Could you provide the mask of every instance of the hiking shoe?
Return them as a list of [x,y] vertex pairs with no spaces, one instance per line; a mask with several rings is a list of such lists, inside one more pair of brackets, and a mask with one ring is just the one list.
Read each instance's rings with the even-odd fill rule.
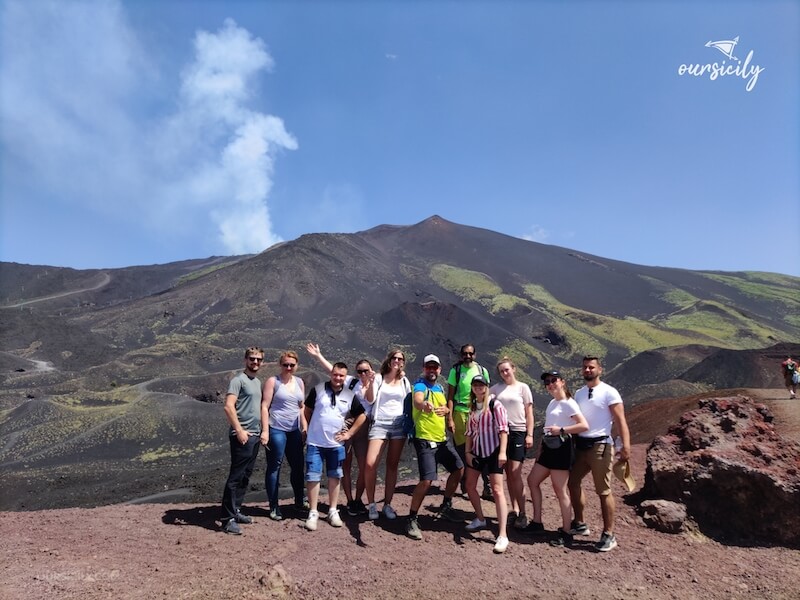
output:
[[415,540],[422,540],[422,533],[420,528],[416,517],[409,517],[406,527],[406,532],[409,537]]
[[314,531],[317,529],[318,517],[318,511],[315,510],[311,510],[305,523],[305,528],[310,531]]
[[523,514],[516,517],[513,522],[513,527],[518,530],[523,530],[527,527],[529,523],[526,515]]
[[253,522],[253,518],[240,512],[237,512],[234,518],[235,522],[241,524],[250,524]]
[[595,545],[595,549],[600,552],[607,552],[611,550],[617,546],[617,542],[615,537],[612,533],[603,532],[599,541]]
[[496,542],[492,552],[500,554],[505,552],[508,546],[509,542],[508,537],[498,536]]
[[389,520],[393,520],[397,518],[397,515],[394,509],[389,504],[385,504],[382,510],[384,517]]
[[557,537],[551,540],[550,540],[549,544],[554,547],[571,547],[573,542],[573,536],[559,527],[557,531]]
[[459,522],[463,522],[463,519],[461,519],[456,515],[454,510],[451,504],[443,504],[439,511],[439,517],[448,521],[457,523]]
[[223,531],[228,534],[237,535],[241,535],[242,533],[240,528],[235,519],[231,519],[223,524]]
[[342,527],[343,523],[340,517],[338,509],[331,509],[328,514],[327,520],[331,526],[336,527]]
[[591,532],[586,523],[573,520],[571,523],[571,528],[569,532],[570,534],[575,535],[587,536],[591,534]]
[[356,500],[352,500],[347,503],[346,509],[349,516],[357,516],[360,514],[364,514],[359,512],[358,502]]
[[542,522],[536,522],[532,520],[521,530],[527,534],[542,534],[545,530]]
[[476,517],[476,518],[467,525],[466,526],[466,530],[469,532],[476,532],[486,528],[487,527],[487,523],[485,519],[480,519]]
[[379,517],[379,512],[375,503],[370,503],[368,509],[368,516],[369,520],[377,520]]
[[269,518],[274,521],[281,521],[283,518],[281,513],[280,508],[276,507],[270,510],[269,514]]

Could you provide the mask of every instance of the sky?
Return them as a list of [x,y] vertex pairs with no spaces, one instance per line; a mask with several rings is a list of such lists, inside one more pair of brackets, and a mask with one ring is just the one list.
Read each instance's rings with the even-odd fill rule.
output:
[[727,271],[758,270],[800,276],[800,1],[426,1],[0,0],[0,261],[79,268],[113,268],[255,252],[306,233],[362,231],[382,224],[411,225],[436,214],[448,220],[598,256],[644,265]]

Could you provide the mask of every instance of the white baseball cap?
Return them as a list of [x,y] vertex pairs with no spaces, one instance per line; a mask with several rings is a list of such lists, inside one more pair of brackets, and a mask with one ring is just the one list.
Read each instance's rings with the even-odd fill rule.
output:
[[430,355],[425,356],[423,363],[423,364],[427,364],[431,362],[433,362],[441,366],[440,360],[439,360],[438,356],[437,356],[433,354],[428,354]]

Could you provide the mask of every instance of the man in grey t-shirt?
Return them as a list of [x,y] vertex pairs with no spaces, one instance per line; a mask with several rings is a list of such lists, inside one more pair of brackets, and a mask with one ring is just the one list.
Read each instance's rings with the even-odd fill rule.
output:
[[241,513],[242,502],[260,449],[261,419],[261,383],[256,375],[263,361],[264,351],[258,347],[249,347],[245,352],[245,370],[231,380],[225,398],[224,411],[230,425],[229,434],[231,457],[231,465],[222,500],[222,516],[223,532],[236,535],[241,535],[240,523],[252,523],[252,518]]

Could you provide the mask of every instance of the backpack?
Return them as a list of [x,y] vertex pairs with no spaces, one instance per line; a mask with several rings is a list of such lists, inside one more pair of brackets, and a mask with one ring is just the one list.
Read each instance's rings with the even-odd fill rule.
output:
[[[410,440],[415,437],[415,423],[413,419],[413,386],[411,390],[404,398],[403,417],[403,434]],[[426,386],[424,401],[428,401],[430,394],[430,387]],[[424,378],[420,377],[414,384],[425,382]]]
[[[460,380],[461,369],[463,364],[460,360],[455,366],[455,376],[456,388],[458,387]],[[473,364],[478,368],[481,375],[485,378],[488,384],[490,379],[487,370],[476,362]]]

